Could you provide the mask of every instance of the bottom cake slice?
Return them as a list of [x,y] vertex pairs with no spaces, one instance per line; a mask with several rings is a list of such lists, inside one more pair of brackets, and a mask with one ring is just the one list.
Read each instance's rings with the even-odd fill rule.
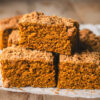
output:
[[4,49],[0,57],[1,63],[1,71],[3,79],[3,86],[6,87],[23,87],[27,86],[38,87],[54,87],[56,86],[55,75],[55,68],[53,64],[53,57],[52,53],[43,52],[34,50],[33,51],[24,49],[25,48],[15,47],[9,47],[5,49]]
[[100,53],[98,52],[84,52],[80,54],[76,54],[72,56],[70,56],[60,55],[60,62],[59,67],[58,78],[58,82],[57,87],[60,88],[75,89],[100,89]]

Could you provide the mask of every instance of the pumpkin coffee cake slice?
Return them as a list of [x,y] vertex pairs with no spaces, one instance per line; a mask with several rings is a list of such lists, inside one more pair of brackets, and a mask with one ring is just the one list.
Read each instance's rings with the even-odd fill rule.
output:
[[40,50],[45,51],[49,51],[63,54],[68,55],[72,55],[70,54],[77,50],[78,42],[79,26],[78,22],[74,21],[75,20],[60,17],[54,16],[47,16],[43,14],[45,13],[33,12],[32,13],[24,15],[20,21],[19,24],[19,33],[20,37],[19,44],[20,46],[32,49]]
[[52,53],[43,52],[35,50],[34,51],[23,49],[25,48],[15,47],[9,47],[5,49],[4,49],[0,57],[1,63],[1,71],[3,79],[3,86],[6,87],[23,87],[27,86],[38,87],[54,87],[56,86],[55,77],[55,68],[53,64],[53,57]]
[[[2,49],[7,47],[8,45],[8,40],[9,36],[12,32],[14,30],[18,29],[18,23],[19,21],[22,16],[13,16],[15,17],[8,18],[0,19],[0,47],[1,51]],[[17,34],[17,33],[16,32],[16,34]]]
[[60,55],[59,71],[58,74],[58,83],[57,87],[60,88],[75,89],[100,89],[100,53],[98,52],[84,52],[80,54],[76,54],[72,56],[70,56]]

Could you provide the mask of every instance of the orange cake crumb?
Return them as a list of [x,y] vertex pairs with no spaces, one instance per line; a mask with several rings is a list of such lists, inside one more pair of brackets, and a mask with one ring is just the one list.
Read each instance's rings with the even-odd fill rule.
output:
[[56,86],[55,73],[55,67],[53,63],[53,61],[54,57],[53,57],[52,53],[45,52],[34,50],[33,51],[25,49],[26,48],[15,47],[11,46],[13,47],[9,47],[5,49],[4,49],[0,57],[1,63],[1,69],[3,80],[3,86],[6,87],[23,87],[27,86],[38,87],[54,87]]
[[57,87],[59,88],[74,89],[100,89],[100,53],[98,52],[91,52],[85,51],[87,52],[84,52],[80,54],[76,54],[72,56],[70,56],[60,55],[59,69],[58,76],[58,82]]
[[57,91],[55,91],[55,94],[59,94],[59,92]]
[[54,16],[47,16],[43,14],[45,13],[33,12],[32,13],[24,15],[20,21],[19,24],[19,33],[20,37],[19,44],[20,46],[32,49],[35,49],[45,51],[49,51],[63,54],[70,55],[75,51],[77,50],[78,46],[79,30],[79,26],[78,22],[74,21],[75,20],[60,17]]
[[22,88],[18,88],[20,90],[24,90]]
[[56,91],[59,91],[61,89],[57,88]]

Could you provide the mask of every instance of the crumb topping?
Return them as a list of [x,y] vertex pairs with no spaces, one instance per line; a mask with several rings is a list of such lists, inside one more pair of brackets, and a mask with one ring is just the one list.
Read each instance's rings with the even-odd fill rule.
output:
[[22,16],[21,15],[19,16],[12,17],[10,18],[0,19],[0,30],[3,30],[11,28],[11,29],[14,28],[18,28],[18,24],[17,24]]
[[8,46],[14,45],[18,45],[18,42],[20,37],[18,33],[19,33],[19,30],[13,30],[9,36],[8,42]]
[[31,51],[33,50],[27,50],[27,49],[16,46],[17,47],[14,46],[10,47],[9,47],[5,49],[4,48],[2,54],[0,56],[0,60],[28,60],[32,61],[30,60],[39,61],[53,62],[53,58],[52,53],[50,53],[43,51],[45,52],[35,50]]
[[100,64],[100,53],[98,52],[91,52],[85,51],[87,52],[83,52],[80,54],[77,53],[72,56],[70,56],[60,55],[60,63],[64,63],[68,62],[71,63],[69,62],[76,63],[93,63]]
[[84,49],[88,49],[90,51],[100,51],[100,36],[96,36],[91,30],[87,29],[84,29],[80,31],[80,35],[81,49],[86,50]]
[[53,24],[51,25],[55,24],[53,25],[59,24],[69,26],[74,26],[74,24],[77,24],[78,26],[78,22],[69,18],[69,19],[61,17],[55,16],[48,16],[43,14],[45,13],[39,12],[34,12],[24,15],[20,21],[20,23],[27,22],[34,23],[38,23],[50,25]]

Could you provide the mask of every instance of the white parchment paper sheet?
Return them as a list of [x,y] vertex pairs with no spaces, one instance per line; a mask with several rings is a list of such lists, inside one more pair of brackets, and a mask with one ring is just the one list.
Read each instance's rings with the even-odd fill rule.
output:
[[[55,90],[58,88],[39,88],[27,87],[19,89],[17,88],[3,88],[2,85],[2,77],[0,72],[0,87],[1,85],[0,90],[12,91],[17,92],[26,92],[31,93],[35,94],[33,93],[38,94],[45,94],[54,95],[58,95],[72,97],[77,97],[92,98],[100,98],[100,90],[82,90],[78,89],[80,90],[75,89],[71,90],[73,89],[60,89],[59,91]],[[96,35],[100,35],[100,25],[96,25],[86,24],[87,25],[82,25],[81,24],[80,29],[87,28],[93,31]],[[2,52],[1,50],[0,53]]]

